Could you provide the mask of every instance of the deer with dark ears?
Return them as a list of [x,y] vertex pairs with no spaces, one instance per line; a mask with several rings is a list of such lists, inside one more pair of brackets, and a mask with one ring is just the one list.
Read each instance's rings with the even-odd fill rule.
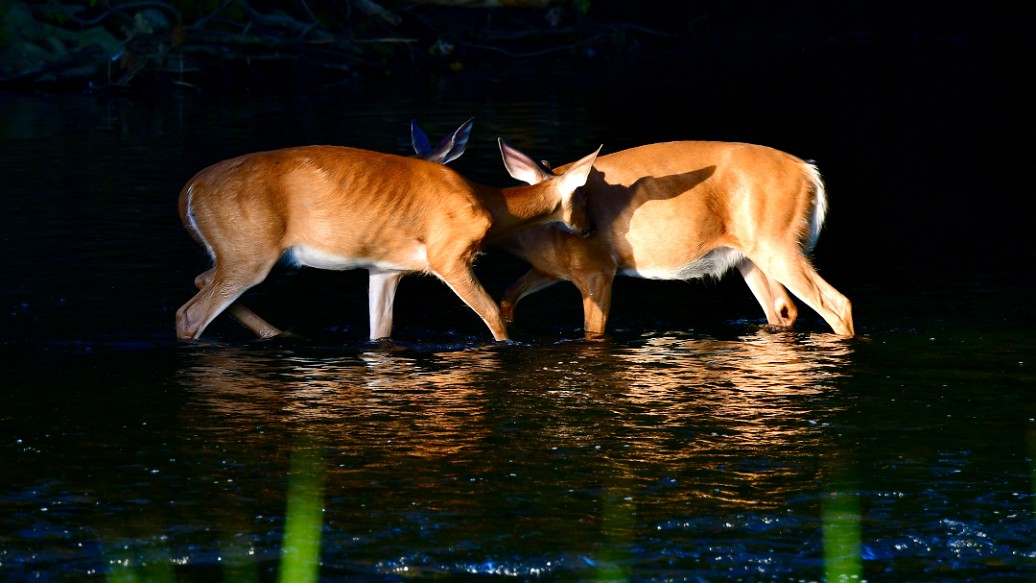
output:
[[177,334],[180,339],[197,339],[216,316],[232,305],[243,292],[264,280],[272,267],[284,256],[297,265],[337,270],[365,267],[373,273],[428,273],[441,279],[480,317],[498,342],[509,338],[499,308],[472,273],[474,258],[487,240],[512,236],[537,224],[554,223],[582,237],[590,231],[580,187],[584,185],[600,148],[571,165],[566,171],[539,181],[542,171],[532,159],[500,140],[498,144],[508,173],[527,184],[500,189],[474,183],[445,166],[428,161],[340,146],[308,146],[248,154],[212,165],[195,175],[183,188],[179,198],[180,216],[187,231],[208,250],[214,265],[195,279],[199,292],[176,312]]

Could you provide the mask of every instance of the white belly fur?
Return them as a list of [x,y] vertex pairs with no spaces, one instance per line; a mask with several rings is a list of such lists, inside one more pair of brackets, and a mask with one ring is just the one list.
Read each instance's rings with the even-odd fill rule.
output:
[[401,262],[382,261],[365,258],[339,256],[319,249],[299,245],[291,248],[285,256],[292,264],[330,270],[346,270],[360,268],[390,271],[426,271],[428,267],[426,249],[423,244],[414,249],[411,255]]
[[712,250],[701,258],[684,265],[671,267],[624,268],[619,271],[622,275],[646,279],[667,280],[687,280],[710,276],[718,278],[742,260],[744,256],[741,252],[731,248],[723,247]]

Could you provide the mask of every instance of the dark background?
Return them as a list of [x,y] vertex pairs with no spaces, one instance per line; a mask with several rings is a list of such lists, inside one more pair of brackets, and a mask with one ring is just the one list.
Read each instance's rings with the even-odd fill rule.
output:
[[[46,14],[59,4],[32,2],[30,23],[8,24],[19,4],[0,0],[0,344],[5,377],[0,403],[0,578],[13,581],[123,579],[218,580],[232,558],[271,580],[278,567],[294,454],[319,448],[328,462],[322,576],[328,580],[398,580],[401,566],[423,578],[502,573],[583,579],[820,580],[829,508],[858,533],[861,581],[1033,580],[1036,411],[1032,397],[1034,247],[1031,241],[1032,3],[676,3],[591,1],[522,9],[472,9],[382,1],[399,21],[363,14],[358,0],[266,2],[229,2],[219,16],[198,27],[222,2],[176,3],[183,27],[135,22],[145,7],[165,13],[172,4],[83,2],[76,19]],[[820,273],[853,301],[857,338],[838,338],[806,308],[792,332],[770,332],[740,276],[691,283],[617,279],[609,342],[581,342],[581,311],[574,287],[560,285],[522,301],[512,345],[496,346],[477,317],[435,278],[407,277],[398,294],[393,344],[368,344],[366,273],[280,268],[244,298],[259,314],[303,336],[257,342],[227,318],[217,318],[200,343],[177,342],[173,313],[196,292],[191,282],[209,260],[179,224],[176,194],[197,170],[244,152],[312,143],[343,144],[390,152],[408,151],[408,123],[415,117],[435,140],[473,115],[477,120],[467,152],[451,166],[481,183],[509,185],[494,142],[499,135],[537,158],[567,163],[603,144],[606,152],[671,139],[737,140],[765,144],[817,162],[827,183],[832,209],[814,256]],[[475,270],[494,298],[527,267],[490,249]],[[41,59],[14,69],[15,46]],[[109,45],[77,43],[98,26]]]
[[[120,42],[107,52],[51,37],[68,51],[63,64],[97,61],[97,68],[47,63],[21,71],[6,68],[0,91],[38,101],[43,111],[70,98],[119,115],[127,141],[149,150],[188,144],[163,170],[163,192],[148,193],[148,204],[168,204],[193,172],[218,160],[248,151],[308,143],[344,143],[388,151],[406,151],[405,122],[416,116],[436,138],[473,114],[477,119],[469,153],[453,165],[464,174],[486,183],[506,183],[492,155],[498,134],[559,165],[604,143],[606,153],[649,142],[683,139],[744,141],[769,145],[817,162],[827,181],[831,199],[830,219],[814,255],[823,275],[854,300],[861,324],[881,320],[867,298],[896,291],[907,304],[946,285],[972,282],[979,287],[1032,286],[1035,249],[1030,240],[1029,183],[1034,20],[1028,3],[619,2],[556,2],[533,8],[476,8],[382,1],[396,20],[365,14],[354,1],[304,2],[214,3],[88,3],[74,17],[56,18],[50,3],[24,3],[36,20],[70,34],[101,26]],[[161,120],[186,102],[201,113],[260,99],[267,99],[258,112],[242,112],[256,134],[245,144],[235,141],[225,119],[181,117],[176,128]],[[386,137],[349,134],[349,117],[386,93],[401,101],[394,111],[384,111]],[[86,117],[47,152],[56,167],[77,167],[68,157],[91,153]],[[169,212],[169,223],[153,234],[176,242],[187,280],[205,263]],[[625,280],[616,286],[616,310],[644,294],[662,296],[686,293],[673,285]],[[149,7],[169,15],[172,5],[181,17],[143,33],[134,28],[136,16]],[[36,180],[54,176],[39,168],[22,168],[6,192],[17,198]],[[493,278],[493,256],[479,264],[486,287],[496,296],[522,269]],[[439,290],[436,281],[408,280],[401,292],[400,315],[424,309],[406,298],[407,288]],[[13,335],[47,335],[46,330],[12,309]],[[743,285],[732,276],[717,285],[734,297],[743,297]],[[18,112],[7,112],[6,135],[35,131],[17,125]],[[8,282],[14,304],[26,303],[25,283]],[[187,288],[160,300],[172,311],[191,293]],[[1020,305],[1002,305],[1003,318],[1027,321]],[[2,29],[7,58],[22,29]],[[6,261],[12,274],[32,259],[9,256]],[[273,286],[273,305],[299,294],[297,287],[278,297]],[[729,313],[755,313],[750,298]],[[361,286],[355,299],[360,323],[365,309]],[[25,143],[8,139],[3,146],[14,155]],[[88,271],[110,261],[96,258],[79,267]],[[549,292],[569,305],[574,291]],[[328,275],[303,272],[300,278],[323,282]],[[66,188],[72,190],[80,180],[69,169]],[[9,235],[9,249],[21,246],[19,235]],[[326,114],[340,106],[341,120]]]

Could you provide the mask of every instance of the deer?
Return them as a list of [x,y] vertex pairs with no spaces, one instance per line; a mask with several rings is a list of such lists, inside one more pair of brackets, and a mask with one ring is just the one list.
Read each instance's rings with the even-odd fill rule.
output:
[[[685,280],[708,277],[718,278],[736,266],[765,313],[769,326],[790,327],[798,317],[797,309],[784,287],[818,313],[837,335],[854,336],[850,301],[818,275],[808,256],[815,245],[829,207],[824,183],[816,166],[779,150],[754,144],[700,141],[677,141],[640,146],[598,157],[586,183],[588,216],[597,230],[583,239],[549,227],[533,227],[498,242],[498,246],[529,263],[533,268],[505,290],[500,309],[506,322],[513,322],[517,303],[526,296],[560,281],[571,281],[581,293],[584,312],[584,333],[588,339],[605,335],[614,278],[618,275],[657,280]],[[551,180],[555,173],[540,169],[515,178],[531,184]],[[565,172],[569,166],[561,166],[555,172]]]
[[[446,164],[460,157],[464,153],[475,119],[470,118],[455,130],[442,138],[438,144],[433,148],[427,136],[420,128],[415,120],[411,120],[411,144],[415,152],[414,157],[439,164]],[[370,273],[370,311],[371,317],[370,336],[371,340],[390,336],[392,323],[390,306],[386,320],[383,298],[389,293],[393,294],[404,273],[371,268]],[[229,315],[260,338],[264,339],[280,335],[283,331],[264,320],[239,301],[235,301],[226,309]],[[196,285],[200,290],[205,282],[204,278],[199,277],[196,281]]]
[[304,146],[252,153],[222,161],[203,169],[187,182],[179,194],[179,213],[186,230],[207,249],[214,266],[194,279],[199,292],[176,311],[176,335],[183,340],[197,340],[213,319],[234,303],[244,292],[265,280],[273,266],[284,257],[296,265],[335,270],[365,268],[377,273],[424,273],[436,276],[482,319],[496,341],[509,340],[499,308],[472,272],[474,260],[486,241],[506,237],[538,224],[555,223],[580,236],[590,232],[581,191],[601,147],[546,180],[534,180],[542,170],[530,157],[497,139],[507,173],[525,184],[498,189],[473,182],[446,166],[429,161],[343,146]]

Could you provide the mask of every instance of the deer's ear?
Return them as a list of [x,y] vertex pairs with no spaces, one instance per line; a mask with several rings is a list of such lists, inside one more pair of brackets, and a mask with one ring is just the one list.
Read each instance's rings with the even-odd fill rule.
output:
[[558,188],[564,194],[570,194],[585,184],[590,172],[597,157],[603,146],[602,144],[597,150],[570,165],[563,175],[559,179],[560,182]]
[[435,150],[436,162],[446,164],[460,157],[464,152],[469,139],[473,125],[474,117],[465,122],[452,133],[444,137]]
[[411,120],[411,143],[416,155],[421,158],[426,159],[431,154],[432,150],[431,145],[426,135],[417,124],[416,120]]
[[445,136],[433,150],[426,135],[417,124],[415,119],[411,123],[411,143],[417,157],[435,163],[446,164],[458,158],[464,153],[473,125],[473,117],[465,122],[452,133]]
[[498,142],[503,160],[504,165],[510,176],[522,182],[532,185],[537,184],[552,177],[553,175],[545,171],[532,159],[523,153],[505,143],[502,139],[498,139]]

